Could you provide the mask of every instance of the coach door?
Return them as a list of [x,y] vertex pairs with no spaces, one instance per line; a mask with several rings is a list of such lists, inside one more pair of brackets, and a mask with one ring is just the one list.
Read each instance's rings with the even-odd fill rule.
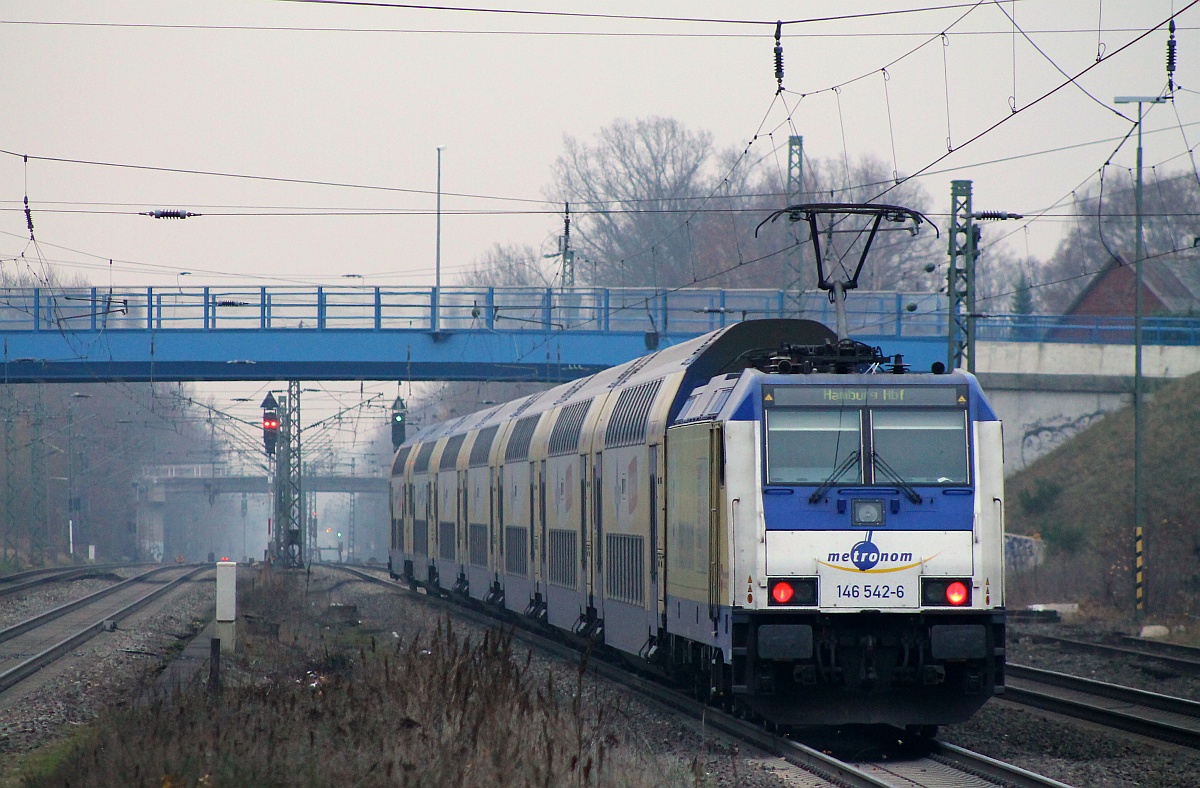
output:
[[537,560],[539,535],[537,523],[537,490],[538,486],[537,465],[536,461],[529,461],[529,504],[528,569],[526,576],[533,580],[537,574]]
[[662,590],[666,584],[660,585],[660,573],[663,567],[661,563],[664,552],[663,546],[660,542],[659,492],[658,488],[659,468],[658,470],[659,446],[657,444],[649,446],[648,474],[649,518],[649,543],[650,547],[649,566],[649,587],[657,601],[656,616],[660,626],[665,626],[665,595]]
[[724,544],[721,526],[721,513],[723,504],[724,470],[724,460],[723,427],[718,423],[713,423],[709,433],[709,491],[708,542],[708,597],[710,618],[716,623],[719,614],[722,548]]
[[538,502],[540,524],[539,528],[540,532],[538,547],[539,564],[541,568],[539,574],[539,580],[547,579],[548,542],[547,531],[548,527],[547,518],[546,459],[539,460],[538,485],[539,489]]
[[[592,464],[592,524],[589,553],[591,558],[588,574],[589,605],[597,606],[597,599],[602,600],[603,556],[603,525],[602,452],[594,452]],[[602,592],[597,593],[598,586]]]
[[429,548],[427,554],[431,561],[431,565],[436,566],[435,560],[440,553],[440,517],[439,494],[438,474],[431,466],[430,479],[430,499],[431,515],[428,527]]
[[494,568],[495,543],[497,508],[496,468],[488,466],[489,480],[488,534],[487,563],[488,568]]
[[466,543],[469,519],[468,498],[468,475],[466,471],[457,471],[458,499],[458,515],[456,527],[456,535],[457,547],[455,555],[460,566],[469,563],[469,552]]
[[495,522],[496,530],[494,537],[494,554],[499,557],[492,566],[498,578],[504,572],[505,560],[505,524],[504,501],[504,465],[495,468],[495,477],[496,481],[494,489],[496,512]]
[[[585,591],[590,591],[590,583],[588,579],[588,559],[589,547],[587,521],[588,515],[588,495],[587,454],[579,454],[579,484],[580,488],[579,513],[580,577],[584,579]],[[577,585],[575,590],[580,590]]]

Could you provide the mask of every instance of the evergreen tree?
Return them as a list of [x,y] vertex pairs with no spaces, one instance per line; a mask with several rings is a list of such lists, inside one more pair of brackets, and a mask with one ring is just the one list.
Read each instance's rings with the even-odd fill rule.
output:
[[1021,315],[1032,314],[1034,310],[1034,305],[1033,296],[1029,280],[1025,272],[1023,270],[1018,277],[1011,300],[1010,309],[1012,314],[1017,314]]

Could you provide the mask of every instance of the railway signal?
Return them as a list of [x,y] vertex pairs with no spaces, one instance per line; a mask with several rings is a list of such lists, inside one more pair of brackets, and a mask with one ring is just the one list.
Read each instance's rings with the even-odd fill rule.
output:
[[277,410],[278,404],[272,394],[268,393],[260,406],[264,409],[262,421],[264,448],[267,455],[274,456],[279,427],[279,422]]
[[406,424],[407,408],[402,398],[397,396],[392,406],[391,429],[391,434],[393,449],[398,449],[400,445],[404,443],[406,435]]

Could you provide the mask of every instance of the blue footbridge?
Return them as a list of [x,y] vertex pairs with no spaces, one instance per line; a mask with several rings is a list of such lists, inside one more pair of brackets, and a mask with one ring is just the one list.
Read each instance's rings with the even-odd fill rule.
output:
[[[824,294],[762,289],[523,288],[237,287],[31,288],[0,289],[1,382],[360,380],[472,380],[557,382],[576,378],[736,322],[755,318],[802,317],[834,325],[834,311]],[[847,301],[850,335],[891,355],[898,353],[916,370],[947,359],[946,297],[931,293],[851,292]],[[977,340],[987,342],[1130,344],[1134,336],[1130,319],[1015,315],[990,315],[977,318]],[[1144,322],[1145,343],[1200,346],[1200,319],[1154,317]]]

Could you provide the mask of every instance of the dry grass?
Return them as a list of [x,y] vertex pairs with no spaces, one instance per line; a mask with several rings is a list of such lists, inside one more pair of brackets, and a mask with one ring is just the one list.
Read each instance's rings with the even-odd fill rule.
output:
[[[1008,480],[1007,528],[1013,533],[1041,535],[1049,548],[1048,561],[1037,570],[1008,577],[1009,602],[1013,605],[1029,602],[1072,601],[1131,610],[1134,597],[1133,414],[1128,407],[1105,418]],[[1145,499],[1145,551],[1147,600],[1156,616],[1187,618],[1200,612],[1200,399],[1200,374],[1164,386],[1149,400],[1144,417],[1143,483]]]
[[242,654],[225,674],[225,688],[215,696],[199,685],[162,697],[150,697],[108,720],[40,775],[26,775],[29,786],[329,786],[454,786],[458,785],[581,786],[696,785],[696,777],[647,754],[637,742],[627,742],[613,710],[595,703],[582,669],[567,683],[532,676],[529,659],[517,657],[508,634],[490,632],[474,644],[443,622],[425,636],[382,643],[346,628],[338,632],[309,623],[317,594],[306,592],[304,576],[263,573],[242,608],[280,626],[280,637],[247,638]]

